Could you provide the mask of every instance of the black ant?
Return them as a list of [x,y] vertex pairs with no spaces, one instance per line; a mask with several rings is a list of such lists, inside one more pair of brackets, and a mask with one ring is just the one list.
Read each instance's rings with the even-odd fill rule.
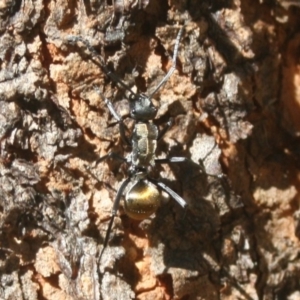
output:
[[104,100],[111,114],[117,121],[119,125],[121,138],[132,150],[130,157],[126,159],[112,152],[100,158],[94,162],[95,165],[109,158],[112,158],[121,160],[129,165],[128,178],[124,180],[119,189],[115,198],[112,210],[111,217],[106,234],[103,247],[100,258],[107,246],[114,219],[118,210],[121,198],[127,186],[130,184],[129,188],[125,196],[124,207],[126,214],[133,219],[142,220],[153,214],[157,209],[161,202],[161,197],[159,189],[170,195],[184,210],[187,206],[186,201],[179,195],[163,183],[154,179],[149,176],[150,171],[157,163],[175,163],[189,161],[187,157],[173,157],[161,159],[155,158],[155,153],[158,142],[172,125],[172,118],[160,132],[157,127],[152,121],[156,117],[157,109],[153,104],[151,100],[154,94],[165,84],[176,69],[176,61],[179,45],[183,30],[183,26],[179,31],[175,43],[171,68],[150,95],[139,93],[135,93],[115,74],[110,71],[104,63],[102,58],[89,43],[80,37],[72,36],[67,39],[73,43],[79,41],[83,42],[88,49],[99,58],[103,70],[107,76],[127,90],[131,94],[127,98],[130,105],[130,116],[135,122],[132,134],[129,139],[125,133],[125,124],[114,108],[112,103],[100,92],[99,88],[94,88]]

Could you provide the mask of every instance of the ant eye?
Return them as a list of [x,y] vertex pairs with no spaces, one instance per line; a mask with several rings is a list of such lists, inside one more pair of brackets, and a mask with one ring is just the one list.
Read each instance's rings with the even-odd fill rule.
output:
[[129,99],[131,101],[135,101],[135,95],[134,94],[130,94]]
[[136,110],[134,109],[132,109],[131,112],[134,116],[136,114]]

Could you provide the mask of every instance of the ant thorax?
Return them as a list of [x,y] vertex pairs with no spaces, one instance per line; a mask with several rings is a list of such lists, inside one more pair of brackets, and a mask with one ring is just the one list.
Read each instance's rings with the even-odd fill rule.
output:
[[136,123],[132,135],[132,153],[131,162],[133,166],[137,168],[141,168],[154,167],[155,163],[155,153],[157,145],[158,131],[157,127],[152,122],[144,123]]

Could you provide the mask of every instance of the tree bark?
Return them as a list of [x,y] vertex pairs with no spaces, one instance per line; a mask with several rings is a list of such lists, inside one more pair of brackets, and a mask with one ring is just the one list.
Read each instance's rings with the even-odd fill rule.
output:
[[[300,271],[299,248],[300,228],[299,189],[300,75],[300,1],[197,1],[193,0],[57,1],[4,1],[0,6],[0,58],[1,62],[0,81],[0,209],[0,299],[286,299],[299,299],[299,275]],[[157,145],[157,158],[186,157],[190,161],[156,165],[150,176],[162,182],[184,198],[188,205],[186,212],[172,198],[162,193],[161,205],[153,216],[142,221],[134,221],[124,214],[122,202],[114,222],[108,246],[100,257],[114,200],[121,183],[128,177],[128,168],[122,161],[111,159],[95,163],[97,159],[112,151],[130,160],[130,148],[121,140],[119,127],[96,88],[109,99],[127,126],[126,135],[130,138],[134,122],[130,115],[128,90],[149,95],[171,67],[176,37],[182,26],[183,31],[176,60],[176,70],[168,81],[151,99],[158,110],[154,123],[162,130],[169,119],[173,117],[174,123]],[[127,91],[107,74],[109,69],[129,87]]]

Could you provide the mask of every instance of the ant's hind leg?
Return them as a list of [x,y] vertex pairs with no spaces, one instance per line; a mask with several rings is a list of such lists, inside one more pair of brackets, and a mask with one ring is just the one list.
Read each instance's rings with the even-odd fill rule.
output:
[[[155,163],[162,164],[176,163],[189,162],[194,164],[196,163],[186,157],[171,157],[169,158],[155,159]],[[219,174],[221,175],[207,173],[203,164],[204,163],[200,163],[198,166],[202,172],[208,176],[209,176],[220,179],[221,178],[223,178],[223,174]]]
[[181,207],[185,209],[187,208],[187,204],[185,200],[179,195],[174,191],[166,185],[163,183],[159,181],[157,181],[151,178],[148,178],[150,182],[151,182],[159,188],[171,196]]
[[108,154],[101,157],[97,159],[97,160],[92,163],[92,166],[84,164],[84,166],[88,173],[98,181],[100,181],[99,180],[91,170],[94,167],[98,164],[105,160],[110,158],[119,160],[123,162],[128,163],[126,159],[124,157],[120,156],[117,154],[113,152],[109,152]]
[[118,191],[115,199],[114,202],[111,214],[111,218],[109,224],[107,228],[106,235],[104,241],[103,247],[99,257],[99,262],[108,244],[109,239],[114,219],[117,213],[119,207],[120,201],[124,191],[131,179],[131,177],[129,177],[125,180],[124,180],[120,187]]

